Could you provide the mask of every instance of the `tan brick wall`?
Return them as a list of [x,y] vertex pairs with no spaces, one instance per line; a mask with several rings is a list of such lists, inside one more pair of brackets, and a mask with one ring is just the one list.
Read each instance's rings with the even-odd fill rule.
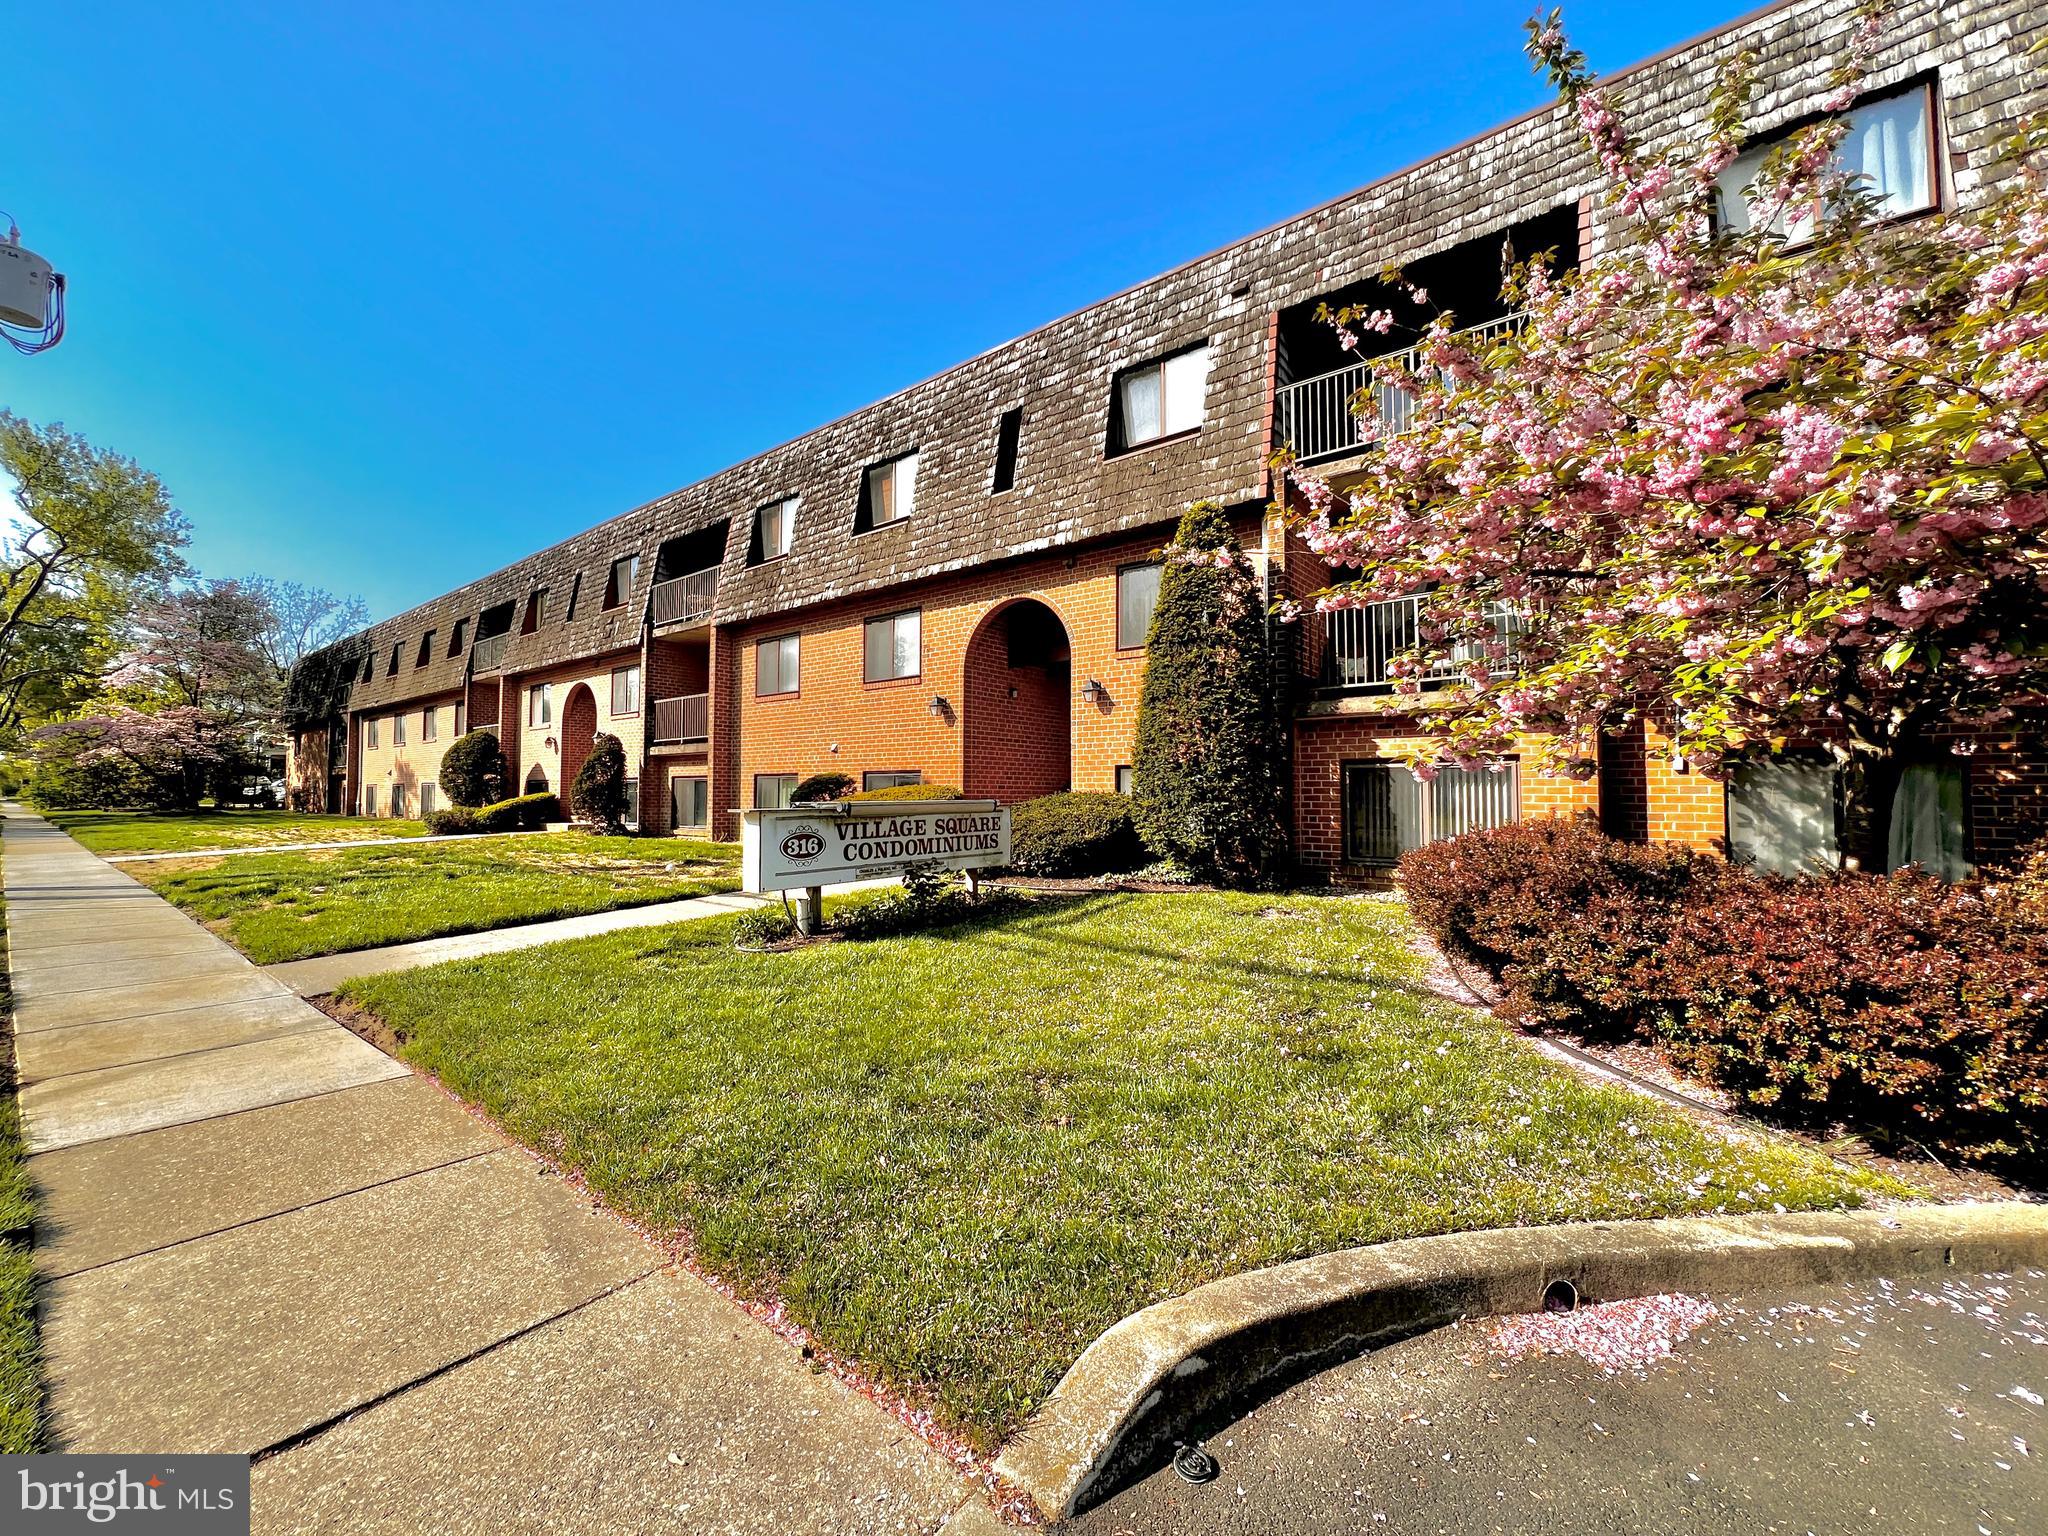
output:
[[[580,686],[589,688],[594,703],[594,730],[619,737],[631,775],[640,775],[647,718],[644,667],[642,674],[641,708],[629,714],[612,714],[612,673],[617,668],[642,663],[638,649],[507,678],[500,735],[506,750],[513,794],[525,793],[530,772],[537,764],[546,776],[548,791],[566,797],[565,756],[575,757],[565,730],[573,692]],[[544,682],[551,687],[551,715],[548,724],[532,724],[531,690]]]
[[[351,787],[356,802],[349,809],[361,813],[364,790],[375,789],[375,815],[393,816],[393,788],[404,786],[407,814],[416,818],[420,813],[422,786],[436,785],[442,753],[457,738],[455,698],[451,696],[373,711],[357,717],[358,769]],[[379,744],[374,749],[368,746],[367,723],[375,719]],[[407,743],[397,744],[396,720],[403,718]],[[426,717],[431,714],[434,724],[434,740],[426,740]],[[437,794],[437,804],[446,805],[446,797]]]

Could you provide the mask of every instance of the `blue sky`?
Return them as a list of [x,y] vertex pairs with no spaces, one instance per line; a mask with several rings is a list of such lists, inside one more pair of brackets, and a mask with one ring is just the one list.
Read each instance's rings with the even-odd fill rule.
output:
[[[383,616],[898,389],[1000,341],[1448,146],[1544,100],[1520,50],[1523,3],[1225,5],[1156,0],[1113,6],[1025,5],[215,6],[69,2],[11,30],[1,205],[70,281],[70,335],[41,358],[0,357],[0,403],[37,421],[58,420],[160,472],[195,526],[193,558],[209,576],[266,572],[360,594]],[[1581,0],[1566,20],[1599,69],[1616,69],[1740,14],[1733,2]]]

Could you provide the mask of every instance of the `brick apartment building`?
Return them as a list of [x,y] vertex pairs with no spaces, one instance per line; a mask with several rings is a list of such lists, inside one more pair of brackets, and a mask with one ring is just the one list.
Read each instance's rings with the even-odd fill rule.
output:
[[[1312,315],[1319,301],[1403,304],[1378,278],[1397,264],[1469,326],[1509,323],[1496,294],[1502,243],[1570,265],[1595,259],[1609,235],[1592,158],[1569,114],[1551,106],[1150,281],[372,627],[309,659],[294,682],[292,793],[296,804],[368,815],[418,814],[436,804],[439,752],[467,728],[496,727],[519,788],[565,791],[599,729],[620,736],[636,778],[638,827],[736,837],[739,809],[781,803],[800,776],[836,768],[870,786],[919,779],[1001,799],[1127,786],[1157,553],[1187,502],[1208,497],[1229,507],[1275,594],[1312,592],[1328,575],[1271,515],[1270,453],[1285,442],[1338,483],[1362,451],[1343,405],[1364,379]],[[1832,840],[1832,794],[1824,767],[1789,757],[1722,784],[1673,769],[1642,730],[1607,740],[1585,778],[1447,772],[1423,788],[1392,761],[1419,706],[1391,695],[1384,660],[1412,634],[1413,610],[1393,604],[1310,620],[1291,631],[1295,830],[1303,863],[1336,879],[1375,878],[1405,846],[1499,819],[1583,810],[1620,835],[1735,845],[1769,863],[1793,861]],[[1851,133],[1901,218],[1967,200],[2017,118],[2048,105],[2048,85],[2026,50],[2048,35],[2048,13],[2030,0],[1902,0],[1886,26]],[[1846,0],[1786,0],[1618,76],[1636,128],[1652,141],[1699,130],[1716,68],[1743,45],[1759,60],[1752,123],[1761,145],[1816,115],[1854,12]],[[2022,731],[1930,762],[1908,795],[1910,845],[1937,860],[1990,862],[2043,822],[2048,756]]]

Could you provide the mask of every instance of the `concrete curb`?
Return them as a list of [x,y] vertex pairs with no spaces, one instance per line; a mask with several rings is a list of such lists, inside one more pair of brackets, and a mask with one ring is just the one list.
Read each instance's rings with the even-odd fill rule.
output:
[[1130,1315],[1091,1343],[1030,1423],[1001,1452],[994,1469],[1056,1521],[1074,1515],[1152,1461],[1187,1426],[1228,1407],[1259,1382],[1300,1372],[1461,1318],[1537,1311],[1552,1280],[1569,1279],[1585,1300],[1602,1300],[1679,1290],[1755,1290],[1883,1275],[1904,1276],[1956,1267],[1980,1273],[2048,1261],[2048,1206],[2006,1203],[1855,1212],[1617,1222],[1487,1231],[1408,1240],[1328,1254],[1217,1281]]

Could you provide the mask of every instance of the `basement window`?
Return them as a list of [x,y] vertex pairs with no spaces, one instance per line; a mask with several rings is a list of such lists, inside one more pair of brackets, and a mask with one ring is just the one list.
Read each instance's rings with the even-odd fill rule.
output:
[[996,456],[990,494],[1000,494],[1011,490],[1015,484],[1023,414],[1021,406],[1004,410],[999,419],[997,433]]
[[921,771],[869,771],[862,774],[862,789],[868,791],[923,784]]

